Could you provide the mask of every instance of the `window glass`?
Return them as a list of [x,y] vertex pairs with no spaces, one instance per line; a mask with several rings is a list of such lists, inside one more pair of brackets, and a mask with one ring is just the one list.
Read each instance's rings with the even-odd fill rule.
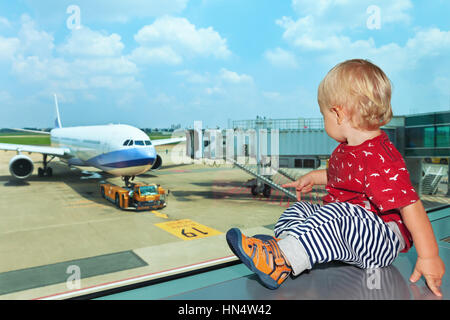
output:
[[[326,162],[339,143],[326,135],[317,99],[317,86],[328,70],[353,47],[373,35],[381,52],[382,45],[397,40],[386,56],[375,60],[391,68],[384,70],[396,85],[393,92],[393,114],[404,115],[393,120],[385,127],[389,137],[398,143],[408,162],[415,161],[411,175],[428,188],[435,182],[436,189],[423,189],[424,205],[448,203],[448,162],[450,139],[450,111],[432,113],[436,109],[448,110],[448,72],[436,50],[419,50],[421,59],[413,59],[414,68],[406,68],[416,53],[402,49],[406,39],[422,34],[418,28],[448,30],[448,5],[441,1],[426,1],[427,10],[410,10],[411,28],[396,28],[396,35],[390,37],[388,24],[381,32],[367,29],[361,18],[355,25],[347,16],[363,17],[366,13],[361,5],[355,9],[329,5],[323,13],[298,6],[298,1],[227,1],[227,11],[222,5],[208,5],[214,1],[171,1],[179,5],[166,10],[154,10],[153,2],[164,5],[167,0],[112,2],[106,9],[97,1],[60,1],[54,6],[48,6],[49,1],[2,1],[0,17],[0,40],[26,50],[0,50],[3,84],[0,88],[0,148],[15,148],[4,144],[52,146],[51,155],[23,152],[10,167],[9,162],[17,156],[17,151],[0,151],[0,299],[30,299],[65,294],[64,298],[101,291],[126,284],[166,277],[197,269],[235,261],[225,239],[229,228],[238,227],[247,235],[271,234],[281,214],[296,201],[278,187],[317,169],[336,170],[334,161]],[[187,25],[191,36],[188,48],[178,45],[157,49],[149,31],[164,29],[168,36],[182,35]],[[91,28],[97,44],[114,40],[113,56],[101,45],[94,48],[80,37],[68,47],[66,36],[80,27],[80,22]],[[301,196],[304,201],[320,204],[327,190],[321,185]],[[55,88],[63,127],[53,123],[54,97],[42,88]],[[244,30],[245,24],[234,24],[236,14],[243,16],[245,12],[248,25],[263,27]],[[307,16],[311,18],[305,35],[295,22]],[[327,39],[350,39],[348,48],[337,47]],[[185,136],[186,142],[165,145],[161,140]],[[22,128],[45,131],[51,135],[28,132],[12,132],[9,128]],[[24,31],[44,39],[30,46]],[[15,179],[15,169],[32,174],[26,179]],[[440,15],[426,19],[421,15],[433,12]],[[152,184],[160,185],[166,192],[163,196]],[[399,61],[401,50],[411,55]],[[97,12],[95,21],[88,19],[92,12]],[[253,31],[254,43],[246,43]],[[46,17],[59,23],[48,23]],[[118,122],[127,125],[105,125]],[[262,59],[261,48],[267,51]]]
[[446,148],[450,147],[450,126],[438,126],[440,127],[436,127],[436,147],[441,148]]
[[435,127],[425,127],[424,130],[424,147],[429,148],[431,148],[435,147]]
[[154,186],[142,186],[139,188],[142,196],[152,195],[156,195],[157,193],[156,187]]
[[[405,139],[406,139],[405,143],[407,148],[423,148],[425,145],[425,131],[423,127],[416,127],[414,128],[406,128],[405,131]],[[429,136],[428,139],[429,141]]]

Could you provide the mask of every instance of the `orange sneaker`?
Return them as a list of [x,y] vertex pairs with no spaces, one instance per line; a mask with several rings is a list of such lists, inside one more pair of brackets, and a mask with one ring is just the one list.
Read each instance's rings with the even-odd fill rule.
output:
[[265,286],[271,289],[277,289],[291,273],[292,269],[286,262],[277,243],[276,238],[269,236],[263,236],[247,237],[242,234],[240,230],[236,228],[232,228],[227,232],[226,237],[228,244],[237,257],[250,269],[257,274],[259,278]]

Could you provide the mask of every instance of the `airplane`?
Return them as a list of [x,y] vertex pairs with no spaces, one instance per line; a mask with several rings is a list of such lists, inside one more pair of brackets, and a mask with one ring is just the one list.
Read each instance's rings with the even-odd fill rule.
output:
[[38,177],[53,176],[52,168],[47,165],[56,157],[69,166],[85,166],[94,167],[116,176],[121,176],[127,186],[134,177],[150,170],[158,170],[162,164],[162,157],[155,151],[155,146],[176,143],[187,140],[185,137],[155,140],[151,141],[147,134],[135,127],[123,124],[96,125],[92,126],[62,127],[57,98],[54,94],[56,113],[55,128],[48,132],[34,130],[16,129],[17,130],[50,135],[51,146],[41,146],[0,143],[0,150],[18,152],[9,162],[9,170],[12,176],[21,180],[26,179],[33,173],[34,167],[33,161],[22,152],[35,153],[41,153],[43,157],[43,167],[38,169]]

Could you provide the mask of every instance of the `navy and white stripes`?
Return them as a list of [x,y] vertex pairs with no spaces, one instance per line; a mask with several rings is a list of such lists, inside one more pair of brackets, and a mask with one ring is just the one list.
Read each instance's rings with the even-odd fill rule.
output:
[[[323,206],[306,202],[297,202],[286,210],[282,215],[274,228],[275,236],[279,238],[284,238],[289,235],[297,239],[301,244],[309,258],[310,265],[337,260],[351,264],[361,268],[375,268],[389,266],[399,253],[400,241],[396,234],[376,215],[359,206],[343,202],[331,203]],[[290,254],[295,256],[296,252],[283,252],[289,260]]]

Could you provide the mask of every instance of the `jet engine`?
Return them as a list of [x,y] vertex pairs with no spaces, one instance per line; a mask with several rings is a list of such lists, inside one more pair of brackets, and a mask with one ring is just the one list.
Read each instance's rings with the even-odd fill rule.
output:
[[10,160],[9,165],[9,170],[12,176],[18,179],[25,179],[29,177],[32,173],[34,169],[34,165],[32,160],[28,157],[20,154],[15,156]]
[[157,155],[154,163],[151,168],[151,170],[156,170],[160,168],[162,164],[162,159],[160,155]]

